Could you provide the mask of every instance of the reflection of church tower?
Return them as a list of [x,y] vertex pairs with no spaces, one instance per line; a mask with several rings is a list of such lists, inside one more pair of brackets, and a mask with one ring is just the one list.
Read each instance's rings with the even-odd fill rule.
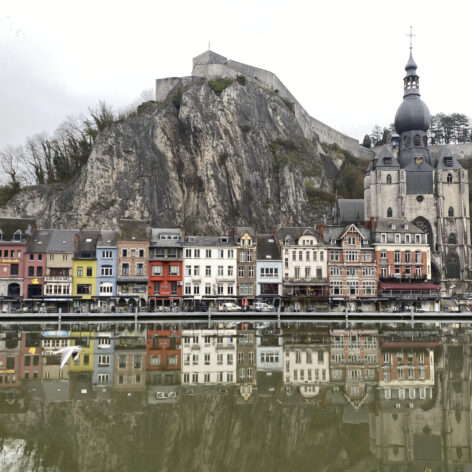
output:
[[405,71],[403,101],[397,111],[395,118],[395,128],[400,136],[398,153],[395,157],[387,146],[381,150],[367,170],[364,182],[365,219],[376,218],[405,218],[427,233],[432,255],[432,277],[435,282],[441,281],[443,289],[454,288],[454,293],[469,291],[467,284],[469,277],[469,249],[470,245],[469,222],[469,196],[467,171],[463,169],[448,147],[444,147],[437,159],[430,156],[427,133],[431,120],[431,116],[427,107],[420,97],[417,67],[410,50],[410,56]]

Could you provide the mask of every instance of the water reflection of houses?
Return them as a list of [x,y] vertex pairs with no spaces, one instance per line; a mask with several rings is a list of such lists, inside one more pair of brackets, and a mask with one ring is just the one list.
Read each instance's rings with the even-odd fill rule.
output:
[[272,325],[271,327],[260,330],[257,339],[257,349],[256,353],[257,365],[257,377],[258,397],[273,397],[277,395],[282,385],[283,379],[283,344],[282,331]]
[[186,385],[203,383],[208,384],[236,384],[236,328],[222,328],[220,329],[184,329],[182,332],[183,343],[182,354],[183,359],[182,372],[182,384]]
[[155,329],[149,328],[147,332],[146,350],[147,354],[147,385],[173,385],[180,384],[181,364],[181,330],[171,328],[167,329]]
[[444,360],[447,366],[444,370],[442,386],[443,392],[442,398],[444,415],[444,441],[445,459],[450,470],[472,470],[471,431],[471,389],[470,334],[464,334],[458,339],[453,339],[444,344]]
[[110,331],[97,331],[95,334],[95,338],[93,354],[93,364],[95,367],[93,371],[92,382],[93,385],[104,386],[113,386],[114,362],[114,334]]
[[114,382],[114,388],[115,392],[123,392],[144,391],[146,388],[146,341],[144,333],[141,335],[123,333],[115,338]]
[[57,352],[59,349],[71,346],[70,331],[62,330],[43,330],[41,344],[42,352],[42,363],[41,378],[45,380],[52,380],[69,379],[69,362],[62,369],[60,368],[61,356]]
[[245,403],[254,398],[254,392],[257,387],[256,364],[256,338],[256,331],[250,323],[242,323],[238,326],[237,333],[237,373],[238,395],[237,399]]
[[[285,386],[294,386],[304,398],[314,398],[320,393],[320,389],[323,385],[327,385],[330,379],[329,374],[329,367],[330,363],[329,356],[330,352],[329,337],[329,332],[328,328],[318,328],[308,325],[295,328],[290,328],[284,329],[284,370],[283,381]],[[290,389],[285,389],[288,394]]]
[[349,329],[331,329],[331,359],[330,374],[331,382],[343,388],[344,392],[347,397],[354,405],[358,406],[364,401],[367,394],[372,387],[376,385],[378,377],[378,333],[377,329],[362,329],[353,328]]
[[21,334],[15,330],[12,330],[0,333],[0,389],[7,390],[16,389],[20,387],[20,363],[21,359],[20,348],[20,338]]

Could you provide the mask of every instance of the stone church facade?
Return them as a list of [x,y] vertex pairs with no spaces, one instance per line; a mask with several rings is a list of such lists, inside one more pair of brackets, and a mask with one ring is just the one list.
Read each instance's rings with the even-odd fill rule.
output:
[[405,69],[403,101],[395,115],[395,129],[400,137],[394,139],[391,146],[385,146],[373,160],[366,172],[364,180],[364,202],[365,220],[384,218],[404,218],[426,232],[431,249],[432,282],[441,283],[443,296],[470,292],[470,252],[471,248],[470,227],[468,174],[458,161],[449,147],[445,145],[437,158],[432,158],[429,150],[427,133],[432,118],[426,105],[420,98],[419,78],[416,72],[417,66],[410,51],[410,57]]

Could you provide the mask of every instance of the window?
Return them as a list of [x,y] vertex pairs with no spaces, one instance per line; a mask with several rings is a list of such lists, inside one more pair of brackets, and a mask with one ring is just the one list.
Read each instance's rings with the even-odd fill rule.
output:
[[351,262],[357,262],[358,260],[358,251],[355,251],[350,250],[346,251],[346,261]]
[[78,284],[77,287],[77,294],[80,295],[90,295],[91,293],[91,285],[83,284]]
[[393,215],[393,212],[391,207],[390,206],[387,210],[387,215],[385,216],[390,217],[394,216]]
[[210,364],[211,355],[209,354],[204,354],[204,365],[209,366]]
[[29,256],[29,260],[34,261],[34,253],[30,253]]
[[29,266],[28,269],[28,277],[34,277],[34,266]]
[[194,295],[198,295],[200,292],[200,285],[198,284],[194,284],[194,292],[193,290]]
[[200,249],[194,249],[194,258],[200,258]]
[[339,253],[339,251],[330,251],[330,261],[336,262],[340,260]]
[[300,278],[300,267],[295,267],[294,270],[294,278],[297,280],[301,279]]
[[448,214],[449,217],[453,217],[454,215],[454,211],[453,207],[449,207]]
[[210,249],[206,249],[205,252],[205,258],[211,258],[212,256],[212,250]]
[[101,276],[111,276],[113,275],[113,271],[112,266],[102,266],[101,269]]
[[185,294],[187,295],[191,295],[191,285],[190,283],[186,283],[185,286]]
[[193,271],[193,275],[196,276],[200,276],[200,266],[196,266],[198,265],[194,266]]
[[449,173],[447,176],[447,183],[450,184],[454,181],[453,180],[452,174]]
[[112,257],[112,251],[110,250],[106,250],[102,251],[102,258],[107,259],[111,259]]
[[392,178],[390,174],[388,174],[386,179],[386,183],[388,184],[392,184]]
[[307,279],[311,277],[311,267],[305,267],[305,278],[307,278]]
[[223,249],[219,249],[217,250],[218,258],[224,258],[224,251]]
[[77,277],[82,277],[83,275],[83,267],[77,267]]
[[254,267],[252,266],[248,268],[248,278],[254,278]]
[[233,266],[228,266],[227,269],[227,275],[232,277],[233,275],[234,270]]
[[228,291],[227,294],[229,295],[233,295],[234,293],[234,285],[232,284],[228,284],[228,288],[227,286]]
[[219,295],[223,295],[224,293],[224,288],[223,284],[218,284],[217,289],[217,294]]
[[187,258],[191,258],[192,256],[192,250],[190,249],[185,249],[185,257]]
[[93,271],[92,272],[92,267],[87,267],[86,270],[87,277],[92,277]]
[[139,249],[139,257],[141,258],[145,257],[145,250],[143,249]]
[[243,266],[239,266],[238,269],[238,276],[239,278],[243,278],[244,276],[244,268]]
[[348,240],[348,245],[355,245],[356,243],[356,238],[354,237],[349,237],[347,238]]
[[128,257],[128,250],[125,248],[123,248],[122,251],[122,257]]
[[211,284],[207,283],[205,285],[205,295],[211,295]]
[[260,276],[263,277],[278,277],[278,268],[276,267],[261,267],[260,270]]
[[185,275],[187,276],[191,276],[192,274],[192,266],[188,265],[186,265],[185,268]]
[[144,275],[144,263],[140,262],[136,264],[136,275]]
[[108,355],[99,355],[98,358],[98,365],[101,366],[109,366],[110,364],[110,356]]
[[400,263],[401,261],[401,256],[400,251],[395,251],[394,256],[394,262],[396,263]]
[[168,275],[171,276],[180,276],[180,266],[176,265],[169,265],[168,270]]
[[100,286],[100,293],[101,295],[112,294],[113,292],[113,284],[111,283],[101,283]]

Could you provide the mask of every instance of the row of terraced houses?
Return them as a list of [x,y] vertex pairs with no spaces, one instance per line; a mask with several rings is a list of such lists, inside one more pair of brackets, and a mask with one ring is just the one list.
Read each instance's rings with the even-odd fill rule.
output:
[[411,223],[395,218],[371,220],[365,224],[321,225],[310,227],[281,227],[266,233],[258,233],[251,227],[232,228],[226,234],[211,236],[186,235],[183,230],[175,228],[152,228],[142,221],[122,220],[119,231],[37,229],[33,219],[0,219],[0,304],[2,312],[21,311],[113,311],[134,309],[161,310],[220,310],[225,302],[232,302],[245,309],[251,309],[256,301],[267,302],[277,309],[293,311],[337,310],[341,309],[371,311],[411,309],[438,310],[441,296],[440,286],[431,282],[431,255],[426,233]]

